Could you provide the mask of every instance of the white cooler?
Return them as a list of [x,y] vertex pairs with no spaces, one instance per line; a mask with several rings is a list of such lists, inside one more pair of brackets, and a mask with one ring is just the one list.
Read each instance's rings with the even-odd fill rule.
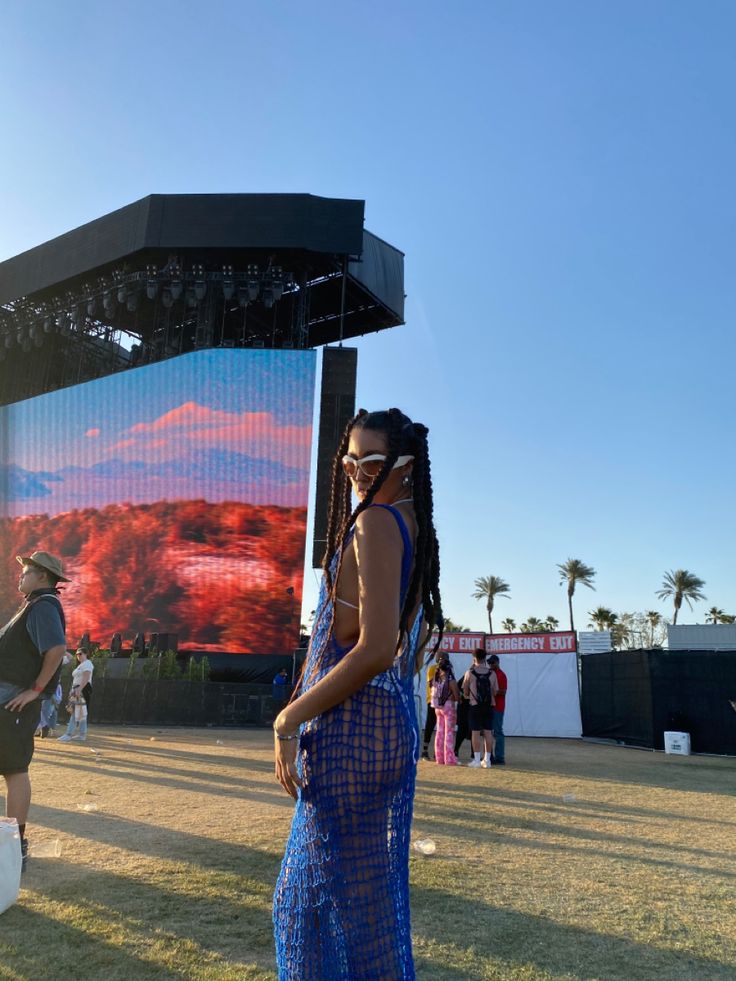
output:
[[685,732],[664,731],[664,748],[666,754],[689,755],[691,754],[690,734]]

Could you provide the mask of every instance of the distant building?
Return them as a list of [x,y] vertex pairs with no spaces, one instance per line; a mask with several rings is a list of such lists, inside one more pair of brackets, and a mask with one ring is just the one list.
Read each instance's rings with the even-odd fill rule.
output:
[[613,650],[611,634],[611,630],[605,630],[601,631],[578,631],[578,652],[581,654],[590,654],[608,652]]
[[695,625],[667,625],[668,648],[672,651],[691,650],[695,651],[716,650],[732,651],[736,649],[736,624],[700,624]]

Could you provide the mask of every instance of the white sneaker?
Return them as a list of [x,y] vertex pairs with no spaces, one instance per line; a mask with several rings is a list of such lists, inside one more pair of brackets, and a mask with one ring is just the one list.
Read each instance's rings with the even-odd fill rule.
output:
[[479,768],[482,766],[481,761],[480,761],[473,759],[467,764],[469,768]]
[[60,737],[59,737],[57,741],[60,742],[67,742],[71,741],[72,737],[67,734],[65,734]]
[[74,741],[82,741],[82,742],[86,741],[86,736],[78,735],[80,734],[76,734],[70,737],[70,739]]
[[491,765],[490,761],[485,761],[487,760],[483,759],[480,764],[482,768],[491,768]]

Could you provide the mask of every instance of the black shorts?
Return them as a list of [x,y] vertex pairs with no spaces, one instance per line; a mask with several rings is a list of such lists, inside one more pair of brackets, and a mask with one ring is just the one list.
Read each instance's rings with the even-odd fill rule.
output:
[[41,706],[40,699],[35,699],[20,712],[12,712],[6,709],[4,705],[0,708],[0,774],[5,775],[27,772],[33,755],[34,747],[34,735],[39,723]]
[[480,705],[475,706],[471,705],[469,709],[469,727],[471,731],[478,731],[485,730],[490,732],[492,728],[493,707]]

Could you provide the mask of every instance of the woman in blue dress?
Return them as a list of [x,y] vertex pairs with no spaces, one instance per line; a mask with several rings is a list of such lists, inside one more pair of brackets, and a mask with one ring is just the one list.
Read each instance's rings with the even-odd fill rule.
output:
[[[274,899],[274,922],[280,981],[404,981],[415,978],[411,946],[408,869],[409,841],[419,740],[412,681],[426,639],[442,618],[439,590],[439,550],[433,523],[433,499],[426,429],[396,409],[372,413],[362,410],[347,426],[335,458],[323,581],[307,659],[296,696],[274,721],[277,780],[298,801]],[[352,508],[353,491],[359,503]]]

